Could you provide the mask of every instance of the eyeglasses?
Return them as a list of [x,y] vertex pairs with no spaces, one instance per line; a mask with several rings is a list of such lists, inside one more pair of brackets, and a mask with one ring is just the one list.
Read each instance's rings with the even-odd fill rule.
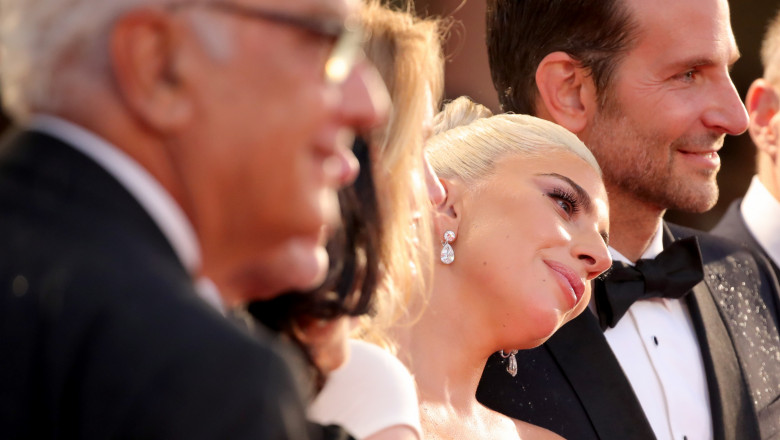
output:
[[292,27],[309,33],[322,39],[333,43],[324,66],[324,77],[330,83],[337,84],[341,83],[348,77],[362,53],[362,46],[365,40],[361,25],[357,20],[349,19],[345,21],[331,20],[319,20],[261,8],[221,1],[182,1],[171,5],[170,8],[175,10],[186,7],[198,6],[207,7],[225,13],[238,15],[249,19],[260,20]]

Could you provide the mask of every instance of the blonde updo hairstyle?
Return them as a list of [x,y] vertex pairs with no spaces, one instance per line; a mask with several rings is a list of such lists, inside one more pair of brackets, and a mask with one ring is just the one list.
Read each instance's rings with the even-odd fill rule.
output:
[[459,178],[467,184],[474,184],[493,173],[497,161],[510,154],[517,154],[527,157],[542,157],[554,151],[567,151],[575,154],[586,162],[601,176],[601,169],[589,149],[572,133],[557,124],[528,115],[508,114],[492,115],[489,109],[472,101],[466,97],[459,97],[445,106],[435,119],[435,135],[428,141],[426,153],[429,161],[440,178]]
[[374,299],[374,313],[364,317],[357,336],[391,349],[392,345],[387,336],[387,330],[425,298],[425,282],[432,267],[425,257],[431,252],[429,201],[425,187],[423,161],[423,122],[427,111],[435,113],[441,101],[444,83],[444,66],[442,43],[447,26],[441,19],[416,17],[411,3],[400,9],[392,9],[377,0],[368,0],[363,6],[361,14],[363,26],[368,35],[364,48],[366,55],[377,68],[389,91],[392,107],[388,124],[370,135],[375,183],[379,197],[379,209],[381,220],[380,260],[383,266],[384,275]]

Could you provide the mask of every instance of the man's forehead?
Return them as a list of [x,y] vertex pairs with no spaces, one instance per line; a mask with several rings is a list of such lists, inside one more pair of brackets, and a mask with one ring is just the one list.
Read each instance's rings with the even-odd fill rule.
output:
[[727,0],[623,0],[634,23],[639,28],[640,32],[664,27],[671,31],[684,32],[695,24],[703,22],[708,24],[709,28],[721,29],[728,28],[731,35],[729,6]]
[[[724,63],[731,64],[739,58],[739,53],[731,27],[727,1],[723,0],[660,0],[649,2],[641,0],[626,0],[637,28],[637,44],[655,46],[662,50],[664,61],[669,63],[694,64]],[[694,58],[701,59],[695,62]]]

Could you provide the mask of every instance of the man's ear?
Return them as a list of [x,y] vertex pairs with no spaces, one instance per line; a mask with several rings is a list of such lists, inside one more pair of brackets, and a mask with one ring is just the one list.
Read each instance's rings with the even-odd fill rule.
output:
[[585,129],[590,118],[597,108],[597,96],[594,83],[588,71],[569,55],[559,51],[548,54],[541,62],[537,68],[536,75],[536,82],[539,94],[537,102],[538,116],[551,120],[566,128],[577,135]]
[[774,158],[777,154],[779,144],[777,128],[772,122],[777,114],[780,107],[780,100],[777,89],[770,83],[764,79],[761,78],[754,81],[751,85],[746,96],[745,105],[750,117],[749,132],[754,143],[758,149]]
[[435,234],[438,241],[442,241],[445,232],[449,230],[455,232],[457,241],[459,224],[461,220],[462,201],[465,187],[460,179],[439,178],[444,189],[445,197],[442,203],[432,209],[434,209],[433,217]]
[[114,27],[110,40],[110,57],[118,91],[125,104],[133,114],[151,128],[158,131],[176,130],[182,127],[192,115],[192,102],[181,82],[178,59],[182,47],[179,43],[182,36],[182,26],[174,22],[164,12],[151,9],[143,9],[124,15]]

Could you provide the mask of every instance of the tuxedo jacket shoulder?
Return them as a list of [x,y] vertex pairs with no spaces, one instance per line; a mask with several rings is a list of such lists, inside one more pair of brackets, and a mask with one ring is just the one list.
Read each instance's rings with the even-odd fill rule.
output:
[[13,134],[0,149],[0,244],[0,367],[0,432],[9,438],[204,438],[309,438],[301,396],[290,373],[290,356],[268,335],[251,336],[237,328],[197,297],[190,277],[159,229],[132,196],[108,173],[71,147],[43,134],[25,131]]
[[[772,316],[776,327],[780,318],[780,285],[777,266],[767,257],[764,251],[748,231],[739,214],[738,201],[731,205],[726,217],[709,233],[676,225],[669,224],[669,228],[678,239],[696,235],[699,242],[704,265],[709,271],[710,277],[707,281],[715,287],[713,280],[725,277],[723,265],[729,262],[734,268],[733,272],[738,274],[750,270],[755,271],[750,278],[757,281],[757,289],[764,303]],[[741,264],[745,264],[743,271]],[[733,235],[727,234],[734,231]]]
[[[489,407],[515,418],[545,427],[569,439],[655,439],[654,435],[632,388],[607,342],[595,316],[587,310],[564,326],[540,347],[518,353],[518,373],[514,378],[506,373],[504,360],[495,355],[487,362],[477,394],[478,399]],[[675,239],[697,235],[702,249],[706,281],[696,286],[686,298],[694,323],[707,374],[716,439],[760,439],[755,408],[751,402],[746,366],[759,368],[750,360],[741,363],[740,355],[749,356],[743,346],[751,344],[750,336],[739,332],[737,323],[727,322],[737,316],[762,329],[767,338],[762,340],[772,353],[777,348],[775,328],[758,292],[765,288],[762,273],[754,259],[741,248],[697,231],[668,225]],[[733,293],[734,298],[743,297],[743,301],[732,301],[728,293]],[[773,375],[774,371],[764,371],[758,375]],[[755,314],[751,312],[756,308],[763,310]]]
[[764,248],[757,242],[755,238],[748,229],[740,212],[741,198],[732,202],[727,211],[717,224],[710,232],[714,235],[732,240],[754,251],[767,260],[774,273],[776,278],[780,280],[780,269],[777,262],[769,258]]
[[709,287],[736,351],[744,379],[758,417],[762,439],[772,439],[780,437],[780,338],[778,334],[778,292],[780,288],[774,269],[760,249],[751,248],[725,237],[673,225],[672,230],[676,237],[697,236],[700,245],[705,271],[705,282]]

